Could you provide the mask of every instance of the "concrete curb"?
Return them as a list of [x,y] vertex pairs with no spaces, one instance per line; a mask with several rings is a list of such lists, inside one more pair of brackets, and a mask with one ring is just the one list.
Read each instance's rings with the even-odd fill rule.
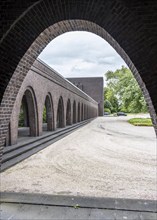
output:
[[1,194],[1,198],[0,202],[3,203],[11,203],[39,205],[58,206],[69,207],[90,208],[102,209],[115,210],[129,211],[144,212],[150,212],[157,213],[157,201],[155,200],[143,200],[133,199],[111,198],[102,198],[90,197],[66,196],[58,195],[36,194],[22,193],[6,192],[2,192]]

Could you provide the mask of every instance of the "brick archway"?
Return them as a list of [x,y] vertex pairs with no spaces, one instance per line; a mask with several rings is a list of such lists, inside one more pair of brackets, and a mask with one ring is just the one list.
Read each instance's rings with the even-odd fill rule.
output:
[[31,87],[27,88],[24,94],[25,95],[28,108],[28,113],[29,119],[28,117],[29,122],[30,132],[30,136],[38,136],[38,123],[37,112],[37,108],[35,96],[33,91]]
[[49,131],[53,131],[54,129],[54,114],[53,103],[52,98],[50,93],[49,92],[46,96],[45,100],[46,114],[47,129],[45,130]]
[[76,123],[77,121],[77,116],[76,105],[76,101],[74,99],[73,106],[73,123]]
[[57,128],[63,128],[65,126],[64,121],[64,108],[63,99],[64,98],[60,97],[58,102],[57,115]]
[[81,111],[81,121],[85,120],[84,119],[84,109],[83,104],[82,102]]
[[[21,107],[24,107],[23,111],[24,115],[24,123],[23,127],[28,128],[25,135],[27,136],[31,136],[35,137],[39,135],[38,113],[37,108],[36,97],[34,91],[32,87],[25,87],[27,88],[23,91],[25,92],[21,94],[20,95],[18,102],[16,106],[18,108],[14,109],[12,116],[12,119],[15,118],[13,119],[15,120],[11,120],[10,125],[10,132],[9,130],[10,135],[10,139],[9,141],[10,145],[17,144],[19,134],[18,127],[19,123],[20,111]],[[23,130],[22,132],[22,137],[23,135]],[[22,105],[24,106],[21,106]]]
[[0,53],[2,58],[0,62],[1,75],[0,78],[0,86],[1,90],[0,95],[1,104],[0,111],[0,146],[3,147],[12,110],[20,87],[28,71],[35,60],[48,43],[53,39],[61,34],[70,31],[88,31],[97,34],[111,44],[124,60],[133,73],[143,92],[153,121],[154,126],[157,133],[157,98],[156,94],[157,76],[157,64],[156,60],[157,48],[157,20],[152,12],[152,8],[157,8],[157,1],[148,2],[147,0],[145,5],[143,1],[108,0],[104,1],[100,0],[96,1],[85,0],[77,1],[64,1],[40,0],[36,1],[24,0],[21,5],[18,0],[14,4],[6,2],[6,7],[2,7],[0,11],[4,18],[3,27],[1,34],[0,45]]
[[71,104],[70,99],[68,99],[66,109],[66,125],[71,125],[72,123],[71,110]]
[[79,101],[78,106],[78,111],[77,112],[78,114],[77,119],[78,117],[78,122],[80,122],[81,118],[80,103]]

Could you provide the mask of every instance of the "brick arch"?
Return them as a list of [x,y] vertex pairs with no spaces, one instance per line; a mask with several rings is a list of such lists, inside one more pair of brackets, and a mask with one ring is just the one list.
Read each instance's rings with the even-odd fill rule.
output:
[[80,122],[81,120],[81,115],[80,102],[78,102],[77,111],[77,116],[78,114],[77,119],[77,121]]
[[71,103],[70,99],[68,99],[66,109],[66,125],[71,125],[72,123],[71,110]]
[[87,119],[89,119],[89,105],[87,105]]
[[[18,93],[18,90],[21,84],[29,69],[42,50],[46,47],[48,43],[56,37],[66,32],[73,31],[88,31],[96,34],[106,40],[117,52],[122,57],[133,73],[142,90],[148,105],[149,110],[155,125],[156,121],[156,116],[154,108],[152,104],[152,100],[151,99],[144,83],[143,82],[141,77],[136,68],[129,57],[116,41],[112,38],[110,34],[108,33],[102,28],[96,24],[88,21],[80,20],[67,20],[55,24],[49,27],[42,32],[32,44],[20,61],[6,90],[2,101],[2,104],[5,103],[8,96],[10,97],[13,90],[14,90],[14,99],[16,99],[15,95]],[[19,74],[20,76],[20,80],[16,80],[14,79],[19,79]],[[8,94],[6,98],[5,94]]]
[[29,126],[28,113],[28,106],[25,95],[23,95],[21,103],[21,107],[23,108],[24,122],[24,127],[28,127]]
[[81,107],[81,121],[85,120],[84,119],[84,106],[82,102]]
[[[44,106],[47,108],[46,109],[46,113],[47,129],[45,130],[49,131],[53,131],[54,129],[54,110],[52,97],[50,93],[48,93],[45,98]],[[44,107],[43,108],[44,111]]]
[[77,122],[77,112],[76,105],[76,101],[74,99],[73,104],[73,124]]
[[91,112],[92,108],[89,104],[89,119],[91,116]]
[[28,107],[28,112],[30,131],[30,136],[38,136],[38,121],[37,106],[35,94],[32,88],[31,87],[27,87],[24,94],[25,94],[26,100]]
[[84,118],[86,121],[87,117],[87,106],[88,105],[84,104]]
[[58,102],[57,115],[57,128],[61,128],[65,127],[64,120],[64,104],[62,96],[61,95]]
[[37,107],[36,97],[33,88],[29,86],[30,87],[26,87],[23,92],[20,96],[18,102],[16,103],[16,107],[13,112],[12,119],[15,119],[10,121],[10,139],[9,141],[11,145],[15,144],[17,143],[18,135],[18,124],[20,112],[21,104],[24,102],[27,109],[27,120],[24,124],[25,127],[29,127],[28,134],[30,136],[38,136],[39,134],[38,114]]
[[13,106],[15,102],[18,92],[23,80],[34,61],[47,44],[53,39],[63,33],[70,31],[88,31],[97,34],[109,42],[125,61],[133,73],[143,92],[149,108],[153,122],[157,133],[157,116],[156,118],[157,106],[156,86],[157,82],[157,64],[156,60],[157,48],[157,21],[155,16],[153,16],[152,9],[157,8],[157,1],[152,1],[147,4],[143,4],[143,1],[108,0],[104,1],[100,0],[96,1],[84,0],[76,1],[68,0],[62,1],[43,0],[33,1],[27,0],[22,1],[18,0],[13,3],[6,1],[6,7],[0,8],[0,12],[3,20],[2,22],[3,26],[0,37],[0,54],[2,58],[0,64],[1,73],[0,77],[0,98],[1,102],[0,113],[0,124],[3,125],[0,129],[0,146],[3,146]]

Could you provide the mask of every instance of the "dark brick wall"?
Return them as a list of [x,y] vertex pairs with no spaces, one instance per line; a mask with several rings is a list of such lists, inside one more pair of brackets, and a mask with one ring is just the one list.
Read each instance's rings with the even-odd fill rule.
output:
[[103,88],[104,86],[103,81],[103,77],[85,77],[81,78],[66,78],[70,81],[75,85],[82,90],[87,94],[93,98],[97,103],[98,101],[99,107],[99,116],[103,116],[104,114],[104,95]]
[[125,61],[133,73],[139,84],[143,92],[146,99],[156,132],[157,132],[157,97],[156,93],[157,83],[157,64],[156,60],[157,52],[157,1],[155,0],[77,0],[15,0],[2,0],[0,3],[0,37],[0,100],[1,104],[0,109],[0,147],[3,148],[4,143],[6,136],[12,110],[19,90],[25,77],[33,63],[40,53],[51,40],[63,33],[69,31],[84,30],[89,31],[98,35],[109,42]]

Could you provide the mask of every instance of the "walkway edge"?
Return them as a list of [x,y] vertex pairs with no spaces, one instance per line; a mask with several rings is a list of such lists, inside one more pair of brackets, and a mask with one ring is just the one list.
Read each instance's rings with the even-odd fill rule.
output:
[[143,200],[133,199],[111,198],[105,198],[87,197],[73,196],[53,195],[43,194],[25,193],[3,192],[1,192],[1,198],[0,202],[3,203],[14,203],[27,204],[38,205],[59,206],[67,207],[82,208],[94,208],[98,209],[119,210],[135,211],[139,212],[150,212],[157,213],[157,201],[155,200]]

